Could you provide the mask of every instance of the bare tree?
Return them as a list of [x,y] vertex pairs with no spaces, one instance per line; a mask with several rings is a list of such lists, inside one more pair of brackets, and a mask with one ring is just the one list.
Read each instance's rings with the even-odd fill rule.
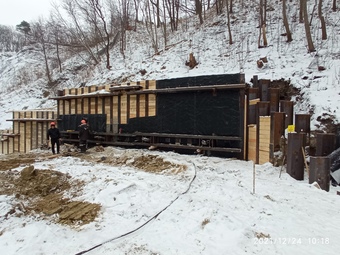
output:
[[180,0],[164,0],[166,1],[165,4],[168,14],[169,20],[170,18],[170,22],[171,30],[173,31],[177,31],[178,27],[178,21],[180,5]]
[[158,28],[159,28],[161,23],[160,16],[160,4],[159,0],[153,1],[154,0],[150,0],[151,4],[153,5],[156,10],[157,27]]
[[195,0],[195,7],[196,13],[199,17],[200,24],[203,24],[202,9],[202,4],[201,0]]
[[293,39],[292,40],[292,35],[290,30],[288,21],[287,17],[286,4],[286,0],[284,0],[282,1],[282,5],[283,21],[286,32],[287,38],[287,42],[291,42]]
[[304,19],[303,10],[303,5],[305,0],[299,0],[299,7],[300,5],[299,12],[299,22],[302,23],[304,22],[303,17]]
[[302,0],[302,4],[303,16],[305,28],[306,36],[308,47],[308,52],[314,52],[315,50],[313,43],[311,34],[310,27],[308,20],[307,4],[307,0]]
[[49,65],[47,50],[48,43],[47,42],[48,35],[47,30],[42,19],[41,18],[38,22],[34,23],[31,29],[32,31],[32,39],[41,46],[42,53],[43,53],[45,68],[46,77],[47,77],[49,84],[52,84],[52,79],[50,70]]
[[322,40],[326,40],[327,38],[326,24],[325,19],[322,13],[322,0],[319,0],[318,9],[318,15],[321,23],[322,33]]
[[[267,47],[268,44],[266,34],[266,20],[267,0],[260,0],[259,3],[260,20],[259,23],[259,31],[258,46],[259,48],[263,47]],[[264,46],[261,46],[261,37],[262,35],[263,45]]]
[[[227,23],[229,38],[229,45],[233,44],[231,29],[230,18],[230,7],[231,9],[230,5],[231,4],[232,0],[226,0],[226,4],[227,18]],[[230,4],[228,3],[230,1]]]

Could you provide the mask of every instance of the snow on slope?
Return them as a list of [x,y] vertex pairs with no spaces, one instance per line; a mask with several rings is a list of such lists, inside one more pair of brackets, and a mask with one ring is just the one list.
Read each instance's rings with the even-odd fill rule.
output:
[[[292,98],[296,100],[295,113],[312,113],[312,129],[320,128],[316,118],[320,116],[333,119],[336,124],[340,119],[340,111],[338,111],[340,86],[340,33],[338,12],[331,12],[330,2],[324,3],[324,12],[327,22],[328,39],[324,41],[320,40],[321,32],[318,17],[313,17],[311,30],[317,52],[307,53],[304,25],[294,20],[298,14],[298,3],[288,2],[288,11],[293,39],[292,43],[286,43],[286,37],[280,35],[285,32],[281,18],[276,15],[281,15],[281,2],[268,2],[275,11],[268,11],[267,35],[269,44],[267,48],[258,48],[258,39],[257,18],[256,4],[250,0],[244,9],[240,9],[236,5],[232,17],[232,32],[234,44],[228,45],[227,20],[225,15],[209,17],[203,25],[199,27],[197,19],[183,20],[180,24],[178,31],[168,37],[169,41],[165,47],[161,34],[159,34],[159,51],[156,55],[151,46],[151,41],[143,27],[138,28],[137,32],[129,31],[127,35],[127,45],[124,58],[117,47],[111,50],[111,70],[106,70],[104,61],[96,66],[89,65],[79,56],[69,58],[63,62],[63,72],[53,71],[55,80],[59,79],[61,83],[51,89],[47,84],[41,59],[40,52],[26,49],[16,54],[0,53],[0,89],[1,93],[0,104],[0,129],[8,128],[11,124],[4,121],[9,115],[8,111],[21,109],[54,106],[55,102],[47,100],[48,96],[43,91],[49,91],[53,97],[58,89],[77,87],[83,82],[87,85],[102,84],[110,82],[133,81],[148,79],[162,79],[200,75],[244,72],[247,83],[251,83],[252,75],[258,75],[259,79],[282,79],[289,80],[293,86],[301,90],[301,99]],[[184,64],[191,51],[200,64],[191,70]],[[256,62],[259,58],[265,56],[270,61],[261,69],[257,69]],[[326,67],[326,71],[318,71],[318,66]],[[139,71],[144,69],[148,72],[144,76]]]

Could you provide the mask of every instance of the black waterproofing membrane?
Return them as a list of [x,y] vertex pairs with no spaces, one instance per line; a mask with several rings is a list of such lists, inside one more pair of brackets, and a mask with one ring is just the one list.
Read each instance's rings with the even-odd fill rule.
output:
[[[241,116],[240,111],[240,89],[226,89],[222,90],[215,90],[190,91],[171,93],[156,93],[156,116],[129,119],[128,124],[119,126],[124,133],[144,132],[149,133],[170,133],[179,134],[240,136],[243,131],[240,120]],[[237,84],[241,84],[240,74],[231,74],[227,75],[216,75],[192,77],[181,78],[162,80],[157,80],[156,89],[214,85]]]
[[60,131],[74,130],[77,131],[82,119],[86,118],[91,131],[96,132],[106,132],[106,114],[72,114],[68,115],[60,115],[60,117],[58,121],[58,127]]

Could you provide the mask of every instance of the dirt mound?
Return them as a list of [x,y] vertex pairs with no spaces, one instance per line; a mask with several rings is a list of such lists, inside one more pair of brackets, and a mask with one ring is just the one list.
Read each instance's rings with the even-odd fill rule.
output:
[[20,172],[14,171],[4,171],[0,172],[0,180],[2,184],[0,188],[0,195],[15,195],[16,201],[12,208],[5,216],[6,219],[9,215],[21,216],[23,214],[39,214],[47,218],[52,218],[57,222],[72,225],[79,225],[86,224],[94,220],[100,209],[100,205],[86,202],[77,201],[73,201],[63,198],[63,192],[70,191],[71,187],[74,193],[78,193],[83,185],[81,181],[71,180],[71,176],[52,170],[38,170],[32,165],[25,168]]
[[0,171],[3,171],[11,169],[18,167],[22,165],[27,165],[32,164],[35,160],[35,155],[29,154],[13,154],[9,155],[6,155],[6,157],[0,159]]
[[[173,163],[165,160],[161,157],[156,155],[150,155],[146,154],[138,155],[131,154],[131,152],[121,152],[113,155],[109,155],[104,151],[110,149],[99,146],[99,148],[96,147],[91,149],[87,154],[83,154],[79,153],[71,156],[76,156],[88,161],[93,161],[107,164],[111,165],[122,166],[122,165],[135,167],[146,172],[155,173],[164,173],[165,170],[168,173],[177,174],[182,172],[186,170],[188,166]],[[102,152],[104,153],[97,153]]]

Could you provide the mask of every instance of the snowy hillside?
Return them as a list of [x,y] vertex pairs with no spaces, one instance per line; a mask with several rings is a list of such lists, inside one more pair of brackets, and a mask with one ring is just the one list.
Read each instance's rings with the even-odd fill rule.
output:
[[[319,124],[316,120],[320,116],[325,119],[330,119],[337,123],[340,119],[340,111],[338,111],[340,86],[340,40],[339,13],[331,10],[331,1],[326,1],[323,7],[327,23],[328,40],[322,41],[319,20],[315,13],[312,22],[311,31],[317,52],[307,53],[304,25],[296,20],[298,13],[298,3],[288,1],[288,10],[293,38],[292,42],[286,44],[286,37],[281,35],[285,32],[281,18],[274,15],[281,15],[281,2],[268,1],[272,9],[268,14],[267,34],[269,46],[265,48],[258,48],[258,29],[254,29],[258,21],[258,13],[254,1],[250,1],[246,8],[240,9],[235,6],[231,26],[234,44],[228,45],[227,20],[226,15],[212,15],[200,26],[196,17],[188,22],[184,21],[177,32],[169,35],[169,43],[165,47],[160,37],[160,47],[157,55],[152,49],[151,42],[143,25],[136,32],[127,31],[127,46],[124,58],[116,46],[111,53],[111,70],[106,69],[104,61],[95,66],[89,65],[80,57],[67,58],[65,54],[63,64],[63,72],[59,73],[57,69],[53,70],[53,77],[56,82],[52,87],[47,85],[41,53],[33,46],[29,46],[17,54],[13,53],[0,53],[0,89],[1,93],[0,104],[0,129],[11,127],[11,123],[3,120],[11,117],[9,111],[14,110],[52,107],[54,102],[47,99],[55,94],[58,89],[77,87],[83,82],[87,85],[100,84],[111,82],[134,81],[149,79],[160,79],[211,74],[232,73],[241,72],[245,73],[247,83],[251,84],[252,75],[258,75],[259,79],[280,79],[289,80],[293,86],[301,90],[295,109],[296,113],[312,113],[312,129],[319,129]],[[191,70],[185,65],[191,51],[200,64]],[[268,61],[262,69],[257,68],[256,61],[262,57],[267,57]],[[324,71],[318,71],[318,66],[326,67]],[[145,75],[140,74],[143,69],[147,71]],[[312,4],[308,11],[312,12]]]

